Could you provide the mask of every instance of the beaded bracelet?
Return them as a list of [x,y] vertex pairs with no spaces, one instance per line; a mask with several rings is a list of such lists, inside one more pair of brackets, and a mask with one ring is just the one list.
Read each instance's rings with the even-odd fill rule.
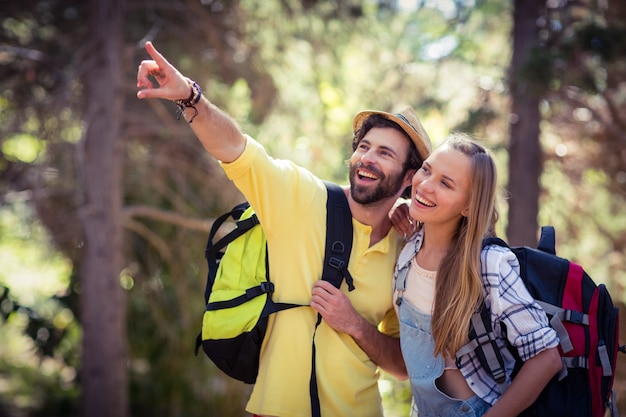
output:
[[175,102],[178,107],[177,114],[177,120],[180,120],[181,115],[183,115],[187,121],[185,111],[187,108],[191,108],[194,110],[194,114],[188,119],[188,123],[192,123],[193,119],[198,115],[198,111],[195,106],[199,101],[202,94],[202,90],[198,84],[195,81],[187,79],[190,84],[191,93],[188,99],[184,100],[176,100]]

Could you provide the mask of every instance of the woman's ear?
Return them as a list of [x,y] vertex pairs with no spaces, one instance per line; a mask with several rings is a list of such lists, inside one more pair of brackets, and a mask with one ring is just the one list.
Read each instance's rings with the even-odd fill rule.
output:
[[463,216],[467,218],[469,214],[469,208],[467,205],[462,211],[461,213],[462,215]]

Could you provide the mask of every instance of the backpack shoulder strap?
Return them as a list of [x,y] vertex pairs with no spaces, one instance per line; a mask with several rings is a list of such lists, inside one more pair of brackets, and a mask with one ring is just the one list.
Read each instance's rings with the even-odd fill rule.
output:
[[504,240],[498,237],[487,237],[482,239],[482,248],[492,244],[508,248],[509,246]]
[[[344,278],[350,291],[355,290],[352,277],[348,270],[348,266],[352,245],[353,236],[352,217],[348,202],[342,187],[334,183],[324,181],[328,193],[327,203],[326,243],[322,279],[330,282],[339,289]],[[309,386],[311,402],[311,413],[313,417],[321,417],[321,411],[316,374],[316,356],[315,333],[322,320],[322,316],[318,313],[313,337],[311,373]]]
[[332,283],[335,287],[339,288],[344,278],[349,289],[351,291],[355,288],[352,277],[348,270],[348,266],[352,245],[353,232],[351,212],[343,188],[336,184],[326,181],[325,182],[328,194],[327,207],[326,240],[325,255],[322,278]]
[[476,354],[481,364],[493,377],[500,386],[506,382],[506,377],[504,361],[503,357],[496,342],[496,337],[492,327],[489,310],[483,302],[479,311],[475,312],[471,318],[469,336],[470,342],[463,346],[456,354],[457,366],[460,364],[460,356],[476,350]]
[[[492,327],[487,308],[483,302],[481,306],[481,310],[472,316],[470,326],[470,342],[461,348],[456,354],[457,359],[464,354],[475,350],[480,362],[490,373],[499,384],[504,383],[505,376],[502,355],[496,345]],[[562,309],[539,300],[535,300],[552,318],[549,323],[556,331],[562,343],[562,349],[566,352],[572,349],[568,334],[560,320],[566,312]],[[537,247],[541,251],[555,255],[555,229],[551,226],[542,226],[541,235]],[[483,238],[482,247],[493,244],[510,248],[505,241],[497,237]],[[560,373],[559,380],[564,378]]]
[[[498,385],[504,386],[506,379],[506,375],[503,357],[498,347],[492,325],[489,310],[483,301],[480,306],[480,310],[475,312],[471,317],[469,335],[470,342],[464,345],[455,355],[459,365],[461,356],[474,350],[481,364],[492,376]],[[489,245],[496,245],[509,248],[509,246],[503,239],[496,237],[485,237],[482,242],[482,247],[484,248]]]

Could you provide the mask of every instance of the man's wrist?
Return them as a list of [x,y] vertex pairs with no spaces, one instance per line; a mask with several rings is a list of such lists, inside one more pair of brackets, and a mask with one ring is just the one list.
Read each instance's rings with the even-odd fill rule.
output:
[[[183,99],[177,100],[175,102],[178,108],[177,113],[177,119],[180,119],[181,115],[190,123],[192,123],[194,119],[198,114],[198,109],[194,106],[200,101],[202,94],[202,90],[198,84],[194,81],[190,79],[186,78],[187,81],[190,87],[190,95],[187,99]],[[189,108],[193,109],[194,113],[188,118],[185,110]]]

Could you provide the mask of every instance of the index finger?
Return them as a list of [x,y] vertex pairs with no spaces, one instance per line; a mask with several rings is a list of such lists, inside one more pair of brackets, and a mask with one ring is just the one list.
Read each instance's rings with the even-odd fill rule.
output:
[[322,279],[320,279],[314,283],[314,287],[318,287],[323,289],[330,293],[335,290],[336,290],[336,287],[329,282]]
[[147,41],[145,45],[145,48],[148,53],[151,57],[157,64],[160,67],[167,66],[171,67],[172,66],[166,59],[154,46],[151,41]]

